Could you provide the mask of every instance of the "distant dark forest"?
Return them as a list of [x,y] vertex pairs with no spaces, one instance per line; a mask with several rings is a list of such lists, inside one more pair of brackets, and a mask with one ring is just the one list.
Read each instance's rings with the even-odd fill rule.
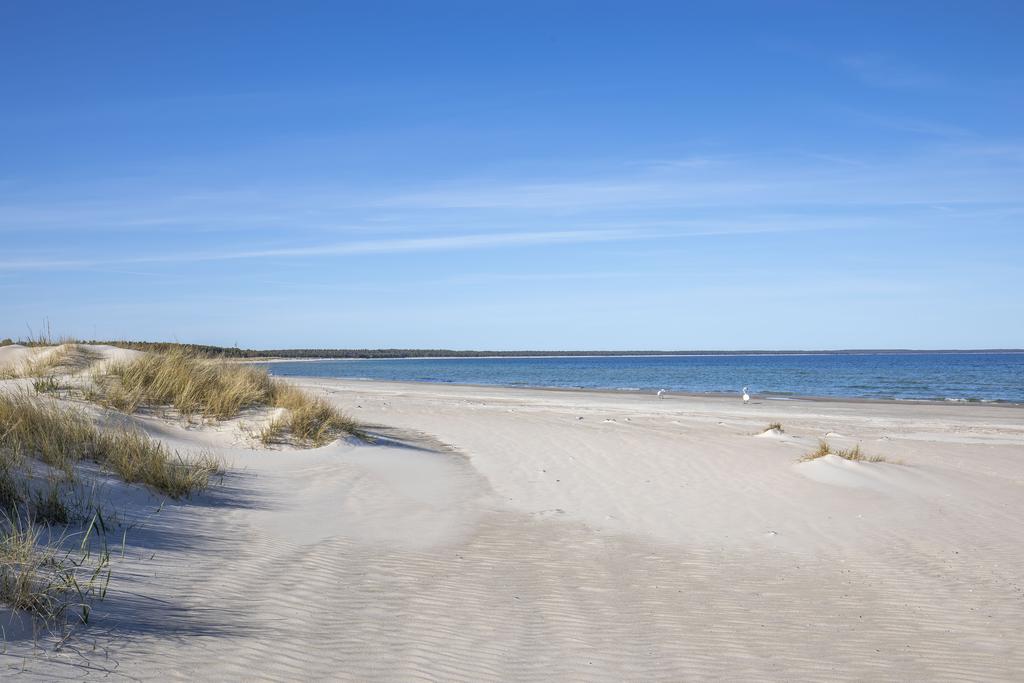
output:
[[81,341],[88,344],[105,344],[146,351],[165,351],[175,348],[182,348],[199,356],[208,357],[248,359],[267,358],[302,359],[379,359],[445,357],[452,358],[493,357],[607,356],[727,355],[759,354],[778,355],[798,353],[807,354],[909,353],[1019,352],[1019,349],[920,351],[904,349],[848,350],[749,350],[737,351],[691,350],[669,351],[648,350],[616,351],[599,350],[555,351],[529,350],[503,351],[435,349],[348,349],[326,348],[296,349],[244,349],[236,347],[223,347],[210,345],[139,341]]

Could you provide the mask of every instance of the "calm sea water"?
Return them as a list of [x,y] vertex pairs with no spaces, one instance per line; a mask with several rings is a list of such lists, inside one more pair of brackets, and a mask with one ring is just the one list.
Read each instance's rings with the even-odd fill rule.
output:
[[904,354],[869,353],[861,354],[618,357],[481,358],[305,361],[270,363],[265,366],[275,375],[519,386],[698,392],[739,392],[745,385],[755,394],[779,397],[800,396],[1024,402],[1024,353],[926,353]]

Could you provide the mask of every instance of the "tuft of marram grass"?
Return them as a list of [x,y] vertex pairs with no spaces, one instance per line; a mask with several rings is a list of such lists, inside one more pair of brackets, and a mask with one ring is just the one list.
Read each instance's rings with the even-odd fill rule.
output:
[[16,512],[19,505],[23,502],[25,486],[17,475],[15,463],[12,458],[5,457],[0,452],[0,512],[11,514]]
[[805,455],[801,459],[801,461],[808,461],[820,458],[828,455],[832,453],[831,447],[825,439],[820,440],[817,449]]
[[92,601],[104,598],[110,578],[110,554],[102,537],[100,551],[96,554],[90,548],[90,535],[99,528],[95,517],[84,533],[78,548],[67,549],[70,536],[64,535],[55,539],[49,534],[49,527],[42,527],[36,520],[0,515],[0,602],[16,610],[27,612],[45,623],[66,625],[70,612],[82,623],[88,623]]
[[128,483],[142,483],[173,498],[187,497],[194,492],[207,488],[211,476],[223,473],[223,467],[217,459],[207,454],[186,459],[177,453],[172,454],[163,444],[141,433],[126,430],[101,435],[99,445],[102,458],[97,461]]
[[36,400],[25,392],[0,394],[0,450],[6,458],[20,461],[27,457],[35,458],[56,469],[70,474],[75,463],[93,452],[98,433],[94,426],[77,410],[65,409],[50,401]]
[[875,455],[870,456],[864,453],[859,444],[847,449],[834,450],[826,440],[822,439],[819,442],[817,449],[805,455],[801,461],[811,461],[829,455],[835,455],[846,460],[855,461],[872,462],[874,463],[886,461],[884,457]]
[[121,411],[131,413],[144,406],[150,407],[171,406],[183,415],[199,415],[221,420],[233,418],[248,407],[274,407],[284,409],[284,414],[275,419],[260,432],[259,438],[264,444],[285,443],[307,446],[320,446],[344,434],[362,435],[357,423],[322,398],[314,397],[294,386],[271,378],[265,369],[193,356],[185,349],[174,348],[162,353],[148,353],[134,360],[114,364],[94,375],[94,387],[86,391],[86,398]]
[[766,432],[773,431],[784,432],[783,426],[780,422],[776,421],[776,422],[769,423],[764,431]]
[[32,386],[34,391],[39,394],[49,393],[50,394],[61,394],[61,392],[70,392],[72,386],[59,380],[54,375],[45,375],[47,376],[38,377],[32,380]]
[[134,360],[110,364],[103,374],[95,376],[99,396],[108,405],[124,412],[133,412],[141,406],[171,406],[184,416],[199,414],[221,420],[233,417],[245,408],[270,404],[273,393],[273,384],[267,372],[247,366],[196,358],[180,348],[164,353],[149,353]]
[[0,394],[0,459],[7,463],[0,473],[1,492],[4,472],[10,473],[17,463],[27,458],[37,459],[72,478],[75,464],[84,460],[92,461],[130,483],[141,483],[175,498],[186,496],[207,486],[210,475],[222,470],[211,456],[185,460],[162,444],[141,433],[125,429],[99,430],[77,409],[60,406],[53,402],[37,400],[23,392]]
[[876,462],[885,462],[885,458],[877,455],[869,455],[863,452],[859,444],[851,448],[838,450],[834,453],[839,457],[853,461]]
[[357,423],[339,411],[322,398],[312,396],[297,387],[277,381],[274,386],[273,406],[286,410],[284,415],[276,418],[260,432],[260,440],[265,444],[286,442],[290,440],[301,445],[321,446],[343,434],[363,435]]
[[64,498],[64,490],[67,480],[56,476],[50,478],[49,484],[46,488],[33,491],[30,495],[29,505],[34,521],[49,524],[67,525],[72,519],[73,512]]

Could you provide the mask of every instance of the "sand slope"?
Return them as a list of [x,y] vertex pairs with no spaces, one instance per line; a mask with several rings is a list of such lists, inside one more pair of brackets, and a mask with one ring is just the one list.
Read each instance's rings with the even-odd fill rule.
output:
[[[137,499],[126,512],[151,515],[132,531],[108,600],[97,607],[97,623],[78,633],[76,650],[33,652],[26,641],[9,642],[0,663],[38,678],[97,676],[152,679],[541,680],[819,679],[1012,680],[1024,667],[1019,625],[1024,623],[1024,419],[1020,408],[818,402],[752,403],[714,399],[334,381],[308,383],[382,434],[376,445],[341,442],[308,452],[242,448],[231,434],[142,420],[177,449],[214,448],[234,465],[222,484],[192,502],[167,505],[157,514]],[[828,431],[835,445],[853,445],[902,463],[796,462]],[[767,422],[784,424],[784,435],[758,439]]]

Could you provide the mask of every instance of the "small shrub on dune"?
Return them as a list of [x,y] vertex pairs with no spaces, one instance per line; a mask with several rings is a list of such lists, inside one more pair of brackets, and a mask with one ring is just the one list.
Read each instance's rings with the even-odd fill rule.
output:
[[783,425],[779,422],[775,422],[769,423],[764,431],[767,432],[771,432],[776,431],[781,433],[784,432]]

